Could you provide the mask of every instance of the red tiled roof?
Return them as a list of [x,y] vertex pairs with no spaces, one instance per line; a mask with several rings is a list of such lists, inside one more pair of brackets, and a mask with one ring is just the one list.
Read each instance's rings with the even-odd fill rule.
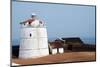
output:
[[35,20],[31,19],[27,19],[29,20],[24,21],[21,23],[19,24],[23,24],[28,22],[28,24],[30,24]]
[[51,42],[50,45],[52,48],[62,48],[63,46],[63,45],[59,40],[58,42],[54,41],[56,42]]

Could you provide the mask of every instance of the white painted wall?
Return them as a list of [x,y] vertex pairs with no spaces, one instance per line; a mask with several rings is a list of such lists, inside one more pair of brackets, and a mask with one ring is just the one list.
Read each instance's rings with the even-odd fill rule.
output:
[[38,49],[34,50],[30,49],[29,50],[25,49],[27,50],[21,50],[20,48],[19,57],[19,58],[24,59],[32,58],[36,58],[41,56]]
[[[29,38],[29,39],[32,38],[37,38],[38,34],[37,35],[38,31],[37,33],[37,28],[28,27],[24,27],[22,28],[21,29],[21,38]],[[30,37],[30,33],[32,36]]]
[[[32,58],[36,58],[44,56],[49,55],[48,43],[47,32],[46,28],[44,27],[40,28],[36,28],[27,26],[28,27],[24,26],[26,27],[21,27],[21,35],[20,39],[21,37],[20,43],[19,58],[25,58],[23,59]],[[30,35],[31,33],[31,37]]]
[[21,39],[20,42],[20,49],[38,49],[38,47],[39,47],[37,38],[32,38],[34,39]]
[[53,48],[55,49],[52,49],[52,54],[57,54],[57,48]]
[[49,53],[48,48],[44,48],[43,50],[42,48],[38,50],[40,50],[40,57],[46,56],[50,54]]
[[59,48],[59,53],[64,53],[64,48]]

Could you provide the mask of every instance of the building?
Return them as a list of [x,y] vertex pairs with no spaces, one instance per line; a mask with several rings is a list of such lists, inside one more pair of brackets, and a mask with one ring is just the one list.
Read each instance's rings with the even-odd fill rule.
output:
[[53,54],[64,53],[64,45],[63,47],[64,42],[58,39],[53,42],[49,42],[49,46],[50,54]]
[[48,40],[46,27],[44,26],[44,22],[43,24],[39,19],[38,21],[35,17],[37,16],[33,15],[32,14],[32,18],[25,21],[19,24],[21,24],[21,32],[20,43],[19,54],[19,58],[25,59],[30,58],[36,58],[49,55],[48,44]]
[[79,37],[72,37],[68,38],[63,38],[61,39],[65,41],[64,48],[65,46],[65,51],[68,50],[66,51],[70,50],[72,51],[73,50],[77,50],[81,48],[84,43],[83,42]]

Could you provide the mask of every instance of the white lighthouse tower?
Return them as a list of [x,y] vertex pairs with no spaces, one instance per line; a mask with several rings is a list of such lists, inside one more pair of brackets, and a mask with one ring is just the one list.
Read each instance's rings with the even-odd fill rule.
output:
[[44,56],[49,55],[48,43],[47,32],[46,27],[45,27],[43,22],[39,20],[36,19],[36,15],[34,14],[32,14],[31,18],[32,16],[32,18],[25,21],[21,23],[21,34],[20,38],[21,38],[20,42],[19,57],[20,58],[25,59],[32,58],[36,58]]

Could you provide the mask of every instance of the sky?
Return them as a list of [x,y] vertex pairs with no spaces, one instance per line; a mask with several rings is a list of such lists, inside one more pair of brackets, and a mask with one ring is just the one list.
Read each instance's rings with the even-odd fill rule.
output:
[[18,43],[19,43],[20,37],[20,25],[19,23],[29,18],[30,18],[30,17],[33,12],[36,13],[38,18],[46,23],[47,30],[48,34],[48,38],[51,39],[55,38],[70,37],[80,37],[84,42],[91,43],[95,43],[95,6],[83,6],[75,5],[61,4],[39,3],[23,2],[19,2],[13,1],[12,4],[12,41]]

